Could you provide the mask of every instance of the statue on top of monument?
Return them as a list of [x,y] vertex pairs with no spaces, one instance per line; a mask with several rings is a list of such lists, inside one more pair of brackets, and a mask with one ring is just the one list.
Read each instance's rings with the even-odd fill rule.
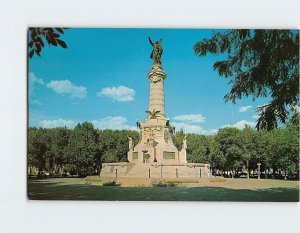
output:
[[154,42],[156,43],[153,43],[150,37],[148,37],[149,41],[153,48],[152,52],[150,56],[151,59],[153,60],[154,64],[161,64],[161,56],[163,52],[162,45],[162,39],[159,39],[161,40]]

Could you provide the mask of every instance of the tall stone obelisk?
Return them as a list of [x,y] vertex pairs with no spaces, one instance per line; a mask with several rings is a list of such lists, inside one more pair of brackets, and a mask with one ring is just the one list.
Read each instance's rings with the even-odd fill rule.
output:
[[148,77],[150,81],[149,106],[147,113],[148,115],[146,121],[137,124],[140,130],[140,139],[137,145],[134,147],[128,146],[131,148],[128,152],[128,161],[135,163],[154,163],[170,165],[175,164],[175,165],[187,163],[186,158],[186,148],[179,152],[173,142],[173,136],[175,129],[168,121],[165,112],[165,106],[164,83],[167,75],[164,71],[161,63],[162,47],[161,40],[153,43],[149,37],[149,40],[153,48],[150,58],[154,61],[150,71],[148,73]]

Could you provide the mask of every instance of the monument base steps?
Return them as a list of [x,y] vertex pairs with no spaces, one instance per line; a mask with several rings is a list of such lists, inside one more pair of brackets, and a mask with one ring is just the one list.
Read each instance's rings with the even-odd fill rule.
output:
[[113,177],[117,178],[120,177],[127,177],[150,178],[195,178],[210,177],[210,172],[208,164],[193,163],[181,164],[180,165],[176,164],[169,164],[145,163],[140,164],[136,163],[103,163],[101,172],[99,177]]

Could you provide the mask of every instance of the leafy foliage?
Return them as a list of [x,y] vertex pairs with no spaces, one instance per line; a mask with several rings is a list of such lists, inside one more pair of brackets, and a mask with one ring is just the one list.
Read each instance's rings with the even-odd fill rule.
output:
[[123,162],[127,161],[128,143],[128,138],[126,137],[132,137],[135,146],[137,144],[139,135],[138,132],[129,130],[114,130],[116,131],[110,130],[99,130],[98,132],[100,139],[99,146],[101,150],[102,152],[103,150],[102,158],[102,162]]
[[59,45],[64,48],[67,48],[67,44],[62,40],[60,38],[61,34],[65,34],[64,33],[65,28],[46,28],[30,27],[28,30],[28,52],[29,58],[32,58],[35,54],[39,56],[42,50],[45,46],[45,41],[47,42],[49,46],[57,46]]
[[227,30],[229,31],[215,33],[210,39],[205,39],[195,44],[194,49],[196,55],[205,56],[209,53],[216,54],[228,54],[227,59],[215,62],[213,68],[218,71],[219,75],[230,79],[231,89],[224,97],[225,101],[231,101],[235,103],[237,99],[244,97],[252,96],[253,101],[259,97],[265,97],[270,95],[272,99],[270,103],[266,104],[257,109],[260,115],[256,125],[257,129],[263,129],[270,130],[278,126],[278,122],[285,124],[289,116],[290,109],[298,105],[299,99],[298,89],[299,85],[299,31],[291,30]]
[[87,122],[77,125],[71,133],[68,145],[66,149],[66,158],[69,164],[73,165],[71,168],[76,170],[81,176],[84,175],[91,174],[94,169],[95,165],[99,164],[100,152],[98,146],[98,135],[92,124]]
[[47,158],[49,163],[50,169],[51,170],[55,173],[59,173],[61,176],[62,172],[62,168],[67,162],[64,155],[66,151],[66,149],[68,145],[70,134],[70,130],[65,127],[66,128],[57,128],[49,130],[48,129],[49,141],[49,150],[47,154]]
[[182,149],[183,141],[185,134],[183,130],[184,129],[180,129],[180,130],[176,132],[177,133],[173,135],[173,140],[174,144],[178,149],[180,151]]
[[200,135],[194,134],[189,134],[188,137],[188,145],[187,152],[189,156],[188,157],[189,162],[198,163],[209,163],[209,155],[211,151],[212,147],[212,143],[213,138],[209,136]]
[[[273,175],[273,177],[283,177],[294,178],[299,178],[299,124],[294,124],[291,122],[284,128],[280,128],[269,131],[256,131],[248,127],[242,130],[235,128],[221,128],[216,135],[210,136],[194,134],[187,134],[188,145],[187,150],[187,156],[188,162],[205,163],[209,163],[212,169],[213,174],[224,174],[229,172],[236,175],[246,170],[248,174],[252,171],[257,170],[257,163],[261,162],[261,170],[266,175]],[[98,173],[103,162],[116,162],[127,161],[128,141],[129,135],[133,140],[135,146],[138,142],[139,135],[137,131],[125,130],[96,130],[91,123],[86,122],[78,125],[73,129],[61,128],[48,129],[36,128],[29,128],[28,135],[28,165],[36,167],[41,171],[46,170],[60,175],[64,172],[68,172],[72,175],[77,174],[83,176],[91,174]],[[175,134],[174,138],[177,139],[177,145],[181,146],[184,133],[180,131]]]
[[28,134],[29,134],[28,143],[28,163],[29,165],[38,167],[39,171],[40,172],[45,169],[46,165],[46,161],[47,153],[49,150],[49,146],[48,142],[49,136],[48,138],[47,130],[45,129],[30,128]]

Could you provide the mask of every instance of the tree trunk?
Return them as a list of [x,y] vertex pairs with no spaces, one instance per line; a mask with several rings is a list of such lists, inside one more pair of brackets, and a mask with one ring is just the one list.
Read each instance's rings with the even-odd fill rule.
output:
[[248,160],[246,161],[247,165],[247,179],[251,178],[250,177],[250,175],[249,172],[250,174],[249,167],[249,161]]
[[60,178],[62,176],[63,172],[63,165],[62,167],[61,163],[58,169],[60,171],[58,171]]
[[284,180],[287,180],[287,173],[285,169],[284,174]]

